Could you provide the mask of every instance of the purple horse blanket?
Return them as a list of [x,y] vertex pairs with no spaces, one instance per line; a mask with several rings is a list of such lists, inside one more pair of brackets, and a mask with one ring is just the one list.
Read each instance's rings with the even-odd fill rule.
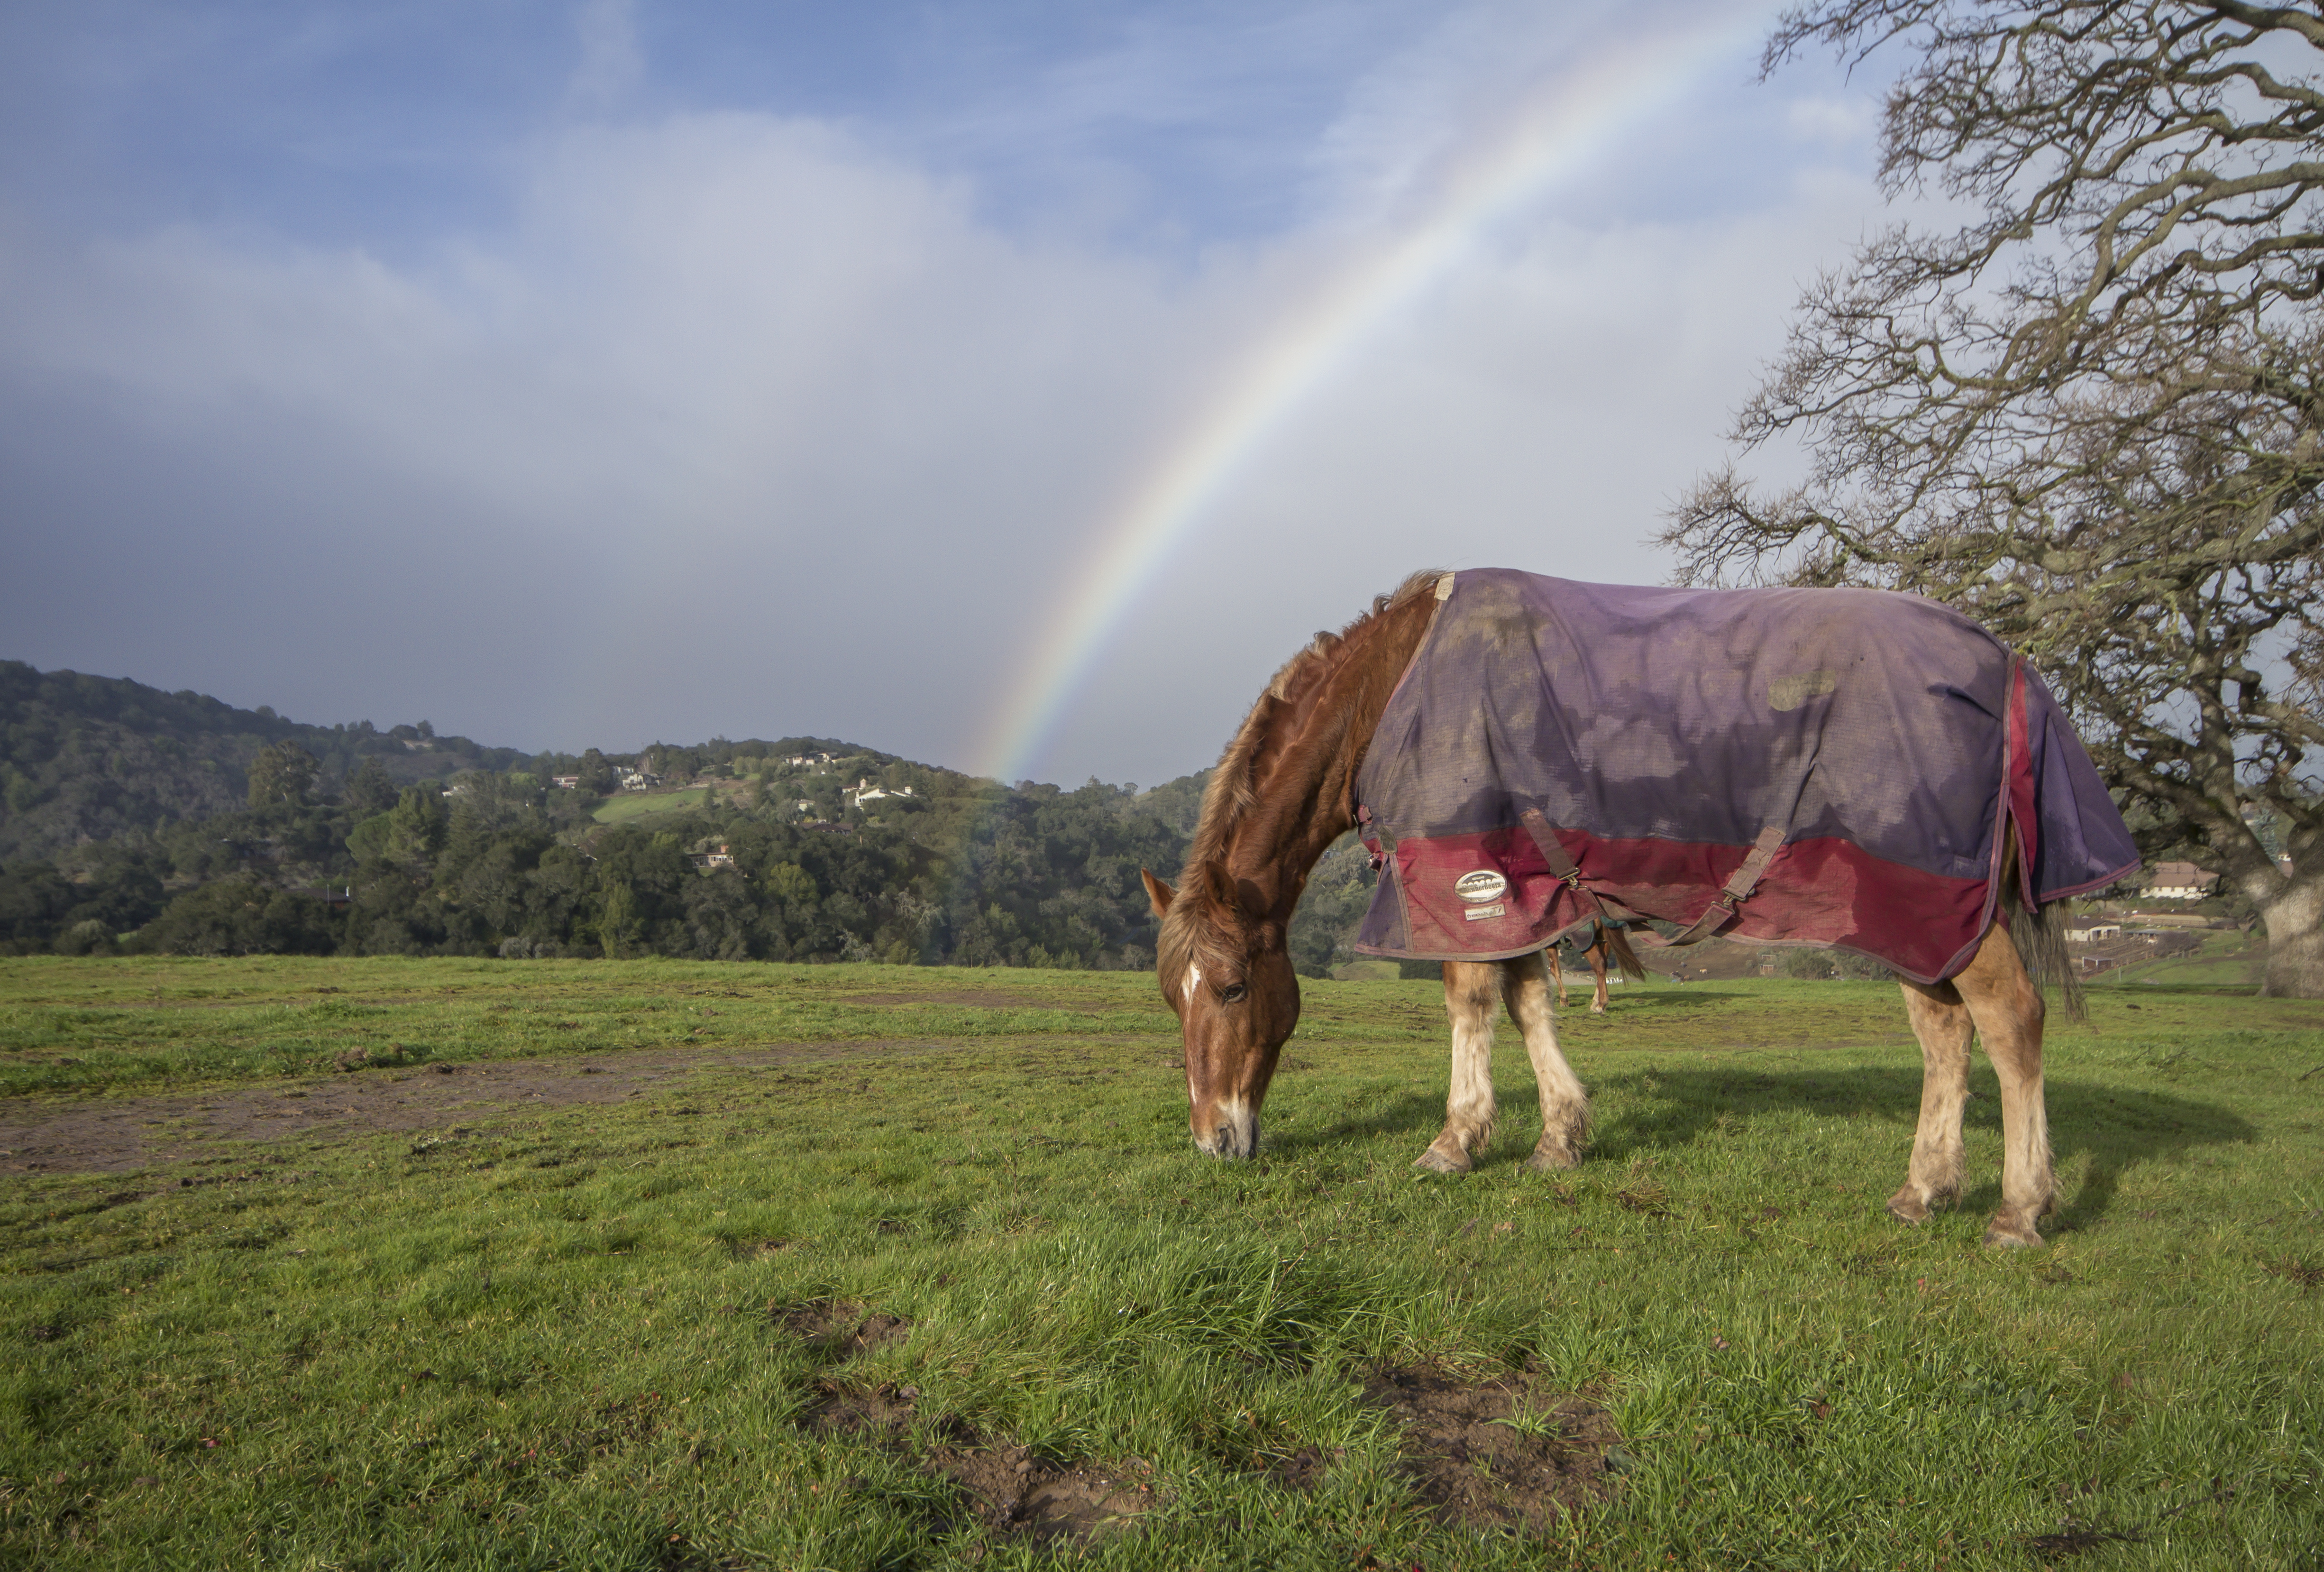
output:
[[[1418,959],[1500,959],[1537,950],[1607,910],[1746,939],[1852,949],[1922,983],[1947,978],[1965,967],[1996,916],[2006,820],[2015,826],[2024,899],[2033,906],[2109,885],[2140,864],[2127,829],[2064,714],[2036,672],[1966,616],[1914,595],[1861,589],[1696,590],[1600,586],[1496,569],[1445,576],[1435,616],[1383,714],[1355,783],[1360,821],[1391,847],[1356,948],[1368,954]],[[1725,889],[1734,915],[1712,909]]]

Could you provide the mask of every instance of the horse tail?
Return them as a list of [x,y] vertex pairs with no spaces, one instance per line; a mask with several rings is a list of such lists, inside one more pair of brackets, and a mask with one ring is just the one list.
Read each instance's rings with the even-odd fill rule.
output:
[[2067,950],[2064,936],[2064,902],[2056,900],[2031,910],[2024,905],[2016,864],[2017,851],[2013,826],[2011,843],[2005,863],[2003,899],[2008,914],[2011,937],[2032,981],[2039,990],[2056,993],[2070,1022],[2087,1022],[2087,1003],[2078,972]]
[[1646,970],[1627,939],[1625,926],[1612,922],[1601,922],[1598,927],[1607,952],[1618,964],[1622,973],[1633,982],[1644,981]]

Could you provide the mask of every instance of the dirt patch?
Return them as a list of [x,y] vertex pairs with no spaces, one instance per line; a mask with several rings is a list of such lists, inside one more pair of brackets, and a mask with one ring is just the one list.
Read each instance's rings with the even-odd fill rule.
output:
[[[984,1444],[973,1428],[954,1416],[939,1419],[936,1429],[951,1438],[918,1459],[958,1488],[962,1517],[1001,1535],[1040,1542],[1063,1541],[1080,1545],[1135,1526],[1136,1520],[1163,1499],[1150,1482],[1151,1466],[1132,1458],[1118,1468],[1045,1457],[1013,1443]],[[885,1383],[870,1388],[826,1380],[817,1383],[816,1399],[796,1422],[801,1429],[817,1437],[857,1438],[901,1452],[916,1412],[918,1388]],[[815,1313],[806,1318],[848,1335],[848,1316]],[[950,1532],[962,1519],[939,1512],[932,1526],[938,1534]]]
[[787,1329],[834,1359],[844,1360],[901,1342],[912,1325],[907,1318],[868,1310],[856,1301],[819,1299],[793,1305],[770,1304],[770,1314]]
[[820,1382],[816,1400],[798,1421],[799,1428],[816,1435],[860,1435],[881,1439],[900,1435],[908,1426],[914,1415],[918,1389],[886,1383],[869,1389],[835,1382]]
[[1019,1446],[1001,1444],[970,1447],[940,1447],[927,1456],[928,1465],[964,1491],[974,1519],[992,1531],[1038,1542],[1062,1540],[1083,1543],[1135,1526],[1137,1519],[1157,1503],[1157,1494],[1146,1479],[1148,1466],[1135,1460],[1118,1470],[1042,1457]]
[[998,991],[952,991],[868,993],[840,995],[840,1001],[849,1004],[887,1006],[923,1004],[977,1008],[1043,1010],[1082,1014],[1101,1013],[1101,1009],[1064,1001],[1053,996]]
[[2278,1261],[2263,1262],[2263,1270],[2305,1290],[2310,1290],[2324,1285],[2324,1266],[2301,1261],[2287,1256]]
[[[199,1157],[206,1143],[225,1141],[315,1141],[426,1130],[509,1114],[614,1103],[680,1092],[694,1075],[706,1070],[799,1066],[991,1047],[988,1040],[869,1040],[782,1045],[726,1051],[701,1049],[640,1050],[497,1061],[447,1063],[387,1070],[357,1065],[346,1073],[252,1083],[200,1092],[138,1096],[11,1098],[0,1103],[0,1172],[125,1172]],[[834,1083],[833,1096],[848,1095],[851,1084]]]
[[1381,1371],[1365,1383],[1366,1401],[1393,1414],[1400,1428],[1405,1476],[1441,1521],[1454,1527],[1542,1530],[1558,1515],[1601,1500],[1609,1492],[1608,1456],[1620,1438],[1606,1411],[1579,1398],[1549,1391],[1531,1374],[1465,1382],[1434,1370],[1393,1367]]
[[1265,1471],[1267,1476],[1280,1487],[1300,1493],[1311,1492],[1321,1481],[1328,1466],[1327,1458],[1322,1450],[1313,1446],[1305,1446],[1286,1456],[1277,1458],[1269,1463]]
[[2044,1559],[2054,1559],[2079,1555],[2110,1543],[2139,1543],[2145,1537],[2138,1532],[2098,1529],[2070,1523],[2058,1532],[2027,1537],[2024,1543]]

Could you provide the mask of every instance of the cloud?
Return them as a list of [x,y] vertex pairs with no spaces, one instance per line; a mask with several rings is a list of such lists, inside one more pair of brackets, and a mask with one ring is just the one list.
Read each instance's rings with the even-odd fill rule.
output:
[[[349,689],[381,709],[426,703],[448,726],[458,670],[489,670],[527,642],[493,606],[526,599],[525,582],[463,579],[458,556],[532,557],[599,589],[564,615],[561,645],[603,673],[558,707],[474,692],[466,730],[539,744],[741,729],[840,732],[948,757],[967,746],[964,720],[1054,562],[1204,351],[1253,305],[1231,288],[1167,282],[1135,263],[1015,243],[972,221],[964,193],[875,157],[829,127],[736,114],[569,133],[540,154],[509,236],[446,246],[420,265],[397,268],[368,254],[230,241],[193,227],[73,248],[7,244],[0,350],[16,399],[83,411],[64,448],[27,455],[14,487],[57,495],[124,451],[142,467],[203,465],[168,518],[119,520],[125,541],[161,535],[219,563],[263,555],[260,540],[295,517],[311,585],[360,624],[411,629],[397,674],[424,688],[405,698],[361,655],[320,652],[268,700],[296,713],[336,713]],[[141,585],[134,546],[108,593],[142,603],[133,625],[70,609],[72,573],[33,596],[20,578],[9,623],[92,665],[88,645],[130,650],[149,669],[180,650],[239,694],[263,691],[273,654],[218,649],[198,631],[213,617],[263,618],[254,586],[220,571],[190,605],[188,580]],[[383,603],[353,566],[382,533],[444,565],[429,596],[401,580]]]
[[[387,254],[186,225],[92,242],[0,222],[0,510],[26,538],[0,605],[18,657],[204,689],[309,718],[432,718],[439,729],[533,747],[633,746],[657,736],[836,735],[939,763],[970,763],[1123,490],[1220,392],[1250,343],[1331,275],[1370,221],[1357,164],[1393,154],[1379,98],[1359,102],[1310,223],[1161,258],[991,218],[975,186],[829,121],[742,111],[567,124],[523,150],[505,222]],[[1596,579],[1657,578],[1661,566],[1637,542],[1718,444],[1800,281],[1856,235],[1868,188],[1827,173],[1734,214],[1662,220],[1541,208],[1503,224],[1459,271],[1375,333],[1258,451],[1109,643],[1036,773],[1156,781],[1206,763],[1272,668],[1314,627],[1341,623],[1415,566],[1502,562]],[[610,103],[637,70],[626,7],[586,5],[575,98]]]
[[581,47],[581,58],[569,84],[568,97],[578,107],[601,110],[619,101],[642,75],[643,64],[635,32],[633,0],[584,0],[576,15],[576,27]]
[[1860,97],[1810,96],[1791,99],[1785,106],[1786,128],[1794,140],[1839,149],[1858,150],[1870,147],[1877,134],[1878,103]]

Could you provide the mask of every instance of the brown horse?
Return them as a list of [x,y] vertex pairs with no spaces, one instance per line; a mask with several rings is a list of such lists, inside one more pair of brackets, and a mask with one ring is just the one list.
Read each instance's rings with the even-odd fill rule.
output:
[[[1602,929],[1593,933],[1590,942],[1580,950],[1580,958],[1585,962],[1592,975],[1593,991],[1589,1008],[1591,1013],[1607,1013],[1609,1009],[1609,935]],[[1558,991],[1558,1006],[1564,1009],[1570,1003],[1567,983],[1558,945],[1552,945],[1544,952],[1551,973],[1552,985]]]
[[[1354,823],[1352,785],[1385,707],[1431,624],[1438,574],[1417,575],[1338,634],[1321,633],[1278,671],[1231,740],[1212,776],[1178,889],[1143,873],[1160,926],[1157,969],[1162,993],[1182,1022],[1192,1135],[1202,1151],[1250,1159],[1259,1151],[1261,1109],[1280,1050],[1297,1022],[1301,997],[1285,938],[1306,877],[1323,852]],[[1907,1179],[1887,1205],[1896,1217],[1914,1224],[1958,1197],[1965,1178],[1962,1121],[1972,1035],[1980,1037],[1999,1077],[2005,1139],[2002,1202],[1984,1236],[1988,1244],[2035,1246],[2054,1192],[2041,1068],[2044,1004],[2005,921],[1994,921],[1963,970],[1936,984],[1903,983],[1907,1014],[1924,1054],[1924,1087]],[[1444,1126],[1415,1164],[1443,1174],[1466,1173],[1490,1138],[1497,1116],[1489,1059],[1498,1001],[1518,1026],[1538,1080],[1542,1131],[1526,1167],[1538,1170],[1574,1168],[1582,1157],[1588,1124],[1588,1096],[1557,1044],[1547,966],[1539,952],[1503,960],[1444,962],[1443,985],[1452,1029],[1451,1080]]]

